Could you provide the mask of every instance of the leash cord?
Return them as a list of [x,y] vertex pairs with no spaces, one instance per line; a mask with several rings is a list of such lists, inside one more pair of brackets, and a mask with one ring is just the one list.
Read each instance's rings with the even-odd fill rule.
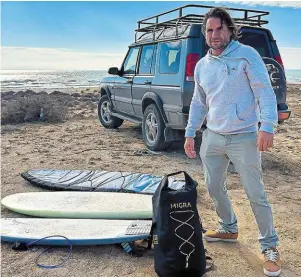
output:
[[38,262],[41,256],[42,256],[46,253],[51,249],[54,247],[50,247],[48,248],[38,255],[35,261],[36,266],[41,267],[39,268],[44,268],[48,269],[52,268],[56,268],[64,264],[68,261],[71,256],[72,252],[72,244],[70,240],[67,237],[59,235],[53,235],[51,236],[43,237],[43,238],[35,240],[26,244],[27,248],[28,247],[40,241],[53,237],[60,237],[66,239],[68,243],[69,247],[69,251],[68,255],[61,263],[54,265],[45,265],[41,264]]

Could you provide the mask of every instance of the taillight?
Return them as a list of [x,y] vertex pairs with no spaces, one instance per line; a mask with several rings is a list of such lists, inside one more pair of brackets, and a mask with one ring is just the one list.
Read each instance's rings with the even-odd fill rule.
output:
[[275,60],[283,67],[284,67],[283,64],[283,63],[282,59],[280,55],[276,55],[278,56],[275,56]]
[[199,59],[199,54],[195,53],[189,53],[186,58],[186,62],[185,77],[186,81],[194,81],[194,73],[195,67]]
[[290,115],[291,115],[291,111],[278,111],[278,121],[283,121],[289,119]]

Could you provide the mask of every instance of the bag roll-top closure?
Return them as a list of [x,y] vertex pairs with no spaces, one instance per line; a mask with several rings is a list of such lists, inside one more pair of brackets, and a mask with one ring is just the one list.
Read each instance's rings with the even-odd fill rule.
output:
[[196,186],[196,182],[184,171],[179,171],[177,172],[165,175],[160,184],[158,189],[159,191],[166,190],[171,190],[168,186],[168,177],[181,174],[182,173],[184,174],[185,178],[185,187],[183,188],[188,189],[195,188]]

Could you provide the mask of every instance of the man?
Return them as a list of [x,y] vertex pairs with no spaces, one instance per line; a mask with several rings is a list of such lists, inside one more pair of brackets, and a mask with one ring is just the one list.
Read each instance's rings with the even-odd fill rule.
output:
[[[204,236],[207,241],[225,241],[236,242],[238,235],[237,220],[230,203],[225,183],[226,172],[230,161],[234,164],[248,197],[260,231],[259,240],[264,258],[264,273],[268,276],[279,276],[281,269],[280,258],[277,250],[278,238],[274,228],[271,208],[267,199],[262,178],[260,152],[268,150],[273,144],[273,129],[277,122],[277,107],[276,98],[270,82],[266,68],[259,54],[251,47],[240,44],[237,40],[238,30],[229,14],[223,8],[213,8],[205,16],[203,26],[203,33],[210,48],[207,55],[198,62],[195,69],[195,90],[191,104],[188,123],[186,130],[185,153],[191,158],[195,158],[194,141],[195,133],[202,125],[206,116],[207,122],[207,128],[204,132],[200,151],[200,155],[203,163],[205,180],[208,191],[215,205],[216,211],[220,219],[220,226],[216,231],[211,230],[207,231]],[[258,131],[259,122],[261,123]]]

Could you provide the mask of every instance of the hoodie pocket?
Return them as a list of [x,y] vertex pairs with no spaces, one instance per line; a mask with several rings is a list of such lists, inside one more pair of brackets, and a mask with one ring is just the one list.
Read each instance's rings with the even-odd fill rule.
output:
[[249,121],[250,119],[250,117],[252,117],[257,114],[255,114],[255,103],[250,104],[246,106],[241,104],[242,103],[237,103],[236,105],[235,103],[236,117],[241,121]]
[[221,126],[232,125],[238,125],[244,121],[240,120],[237,114],[237,104],[233,103],[231,104],[224,104],[219,105],[216,107],[211,107],[207,115],[207,121],[212,124]]

